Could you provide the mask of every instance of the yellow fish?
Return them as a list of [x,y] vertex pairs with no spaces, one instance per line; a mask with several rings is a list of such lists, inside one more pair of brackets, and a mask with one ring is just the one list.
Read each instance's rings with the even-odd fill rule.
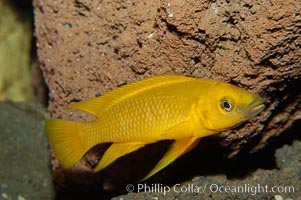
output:
[[264,106],[262,98],[245,90],[224,82],[206,79],[199,79],[182,76],[158,76],[129,84],[114,90],[102,96],[81,102],[68,105],[69,108],[77,109],[95,115],[97,119],[84,123],[54,119],[46,120],[46,131],[58,160],[63,167],[68,169],[75,165],[89,149],[98,144],[109,142],[113,143],[104,154],[98,164],[94,169],[94,172],[104,169],[117,159],[136,150],[148,144],[164,140],[174,140],[164,156],[150,172],[145,176],[143,180],[147,179],[168,165],[180,156],[192,149],[198,143],[199,139],[236,126],[249,119],[263,110]]

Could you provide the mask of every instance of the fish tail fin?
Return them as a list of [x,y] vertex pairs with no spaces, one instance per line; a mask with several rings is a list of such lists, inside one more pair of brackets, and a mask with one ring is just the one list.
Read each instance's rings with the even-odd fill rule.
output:
[[78,127],[79,123],[77,122],[67,121],[59,119],[50,119],[46,121],[46,131],[49,140],[52,145],[54,151],[57,159],[64,168],[68,169],[74,166],[82,157],[86,153],[87,149],[83,143],[78,132]]

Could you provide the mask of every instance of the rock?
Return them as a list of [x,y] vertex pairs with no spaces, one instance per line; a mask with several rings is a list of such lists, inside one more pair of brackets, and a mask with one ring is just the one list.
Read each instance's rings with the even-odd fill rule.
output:
[[84,0],[72,1],[35,0],[34,4],[36,12],[35,20],[39,59],[44,76],[50,91],[49,109],[51,116],[79,120],[88,120],[87,115],[71,111],[64,108],[65,104],[79,101],[101,95],[121,85],[151,76],[166,74],[182,74],[197,77],[218,79],[229,82],[259,94],[266,99],[266,110],[255,119],[234,130],[226,131],[219,135],[221,145],[225,147],[225,153],[230,157],[242,151],[254,152],[266,145],[269,138],[280,134],[292,125],[294,121],[301,119],[300,79],[301,75],[301,50],[299,46],[301,39],[301,31],[300,2],[292,0],[287,1],[277,0],[272,2],[268,1],[227,1],[196,1],[192,0],[180,1],[140,1],[133,3],[129,1],[106,1],[92,2]]
[[0,102],[0,156],[0,199],[7,200],[19,199],[38,200],[44,199],[46,200],[54,199],[54,193],[52,185],[52,180],[50,167],[49,144],[44,130],[45,110],[37,105],[24,103]]
[[[49,89],[49,111],[52,117],[83,121],[91,119],[87,114],[64,108],[65,104],[79,101],[101,95],[117,87],[139,79],[162,74],[182,74],[196,77],[211,78],[229,82],[258,94],[266,99],[266,109],[259,116],[247,123],[233,130],[224,132],[213,137],[216,141],[215,146],[227,157],[246,155],[256,152],[262,148],[268,146],[273,139],[291,127],[294,122],[300,122],[301,100],[301,66],[301,51],[300,47],[301,31],[300,2],[292,0],[284,1],[280,0],[270,1],[196,1],[192,0],[180,1],[95,1],[80,0],[68,1],[34,0],[36,33],[38,45],[38,53],[42,71]],[[142,163],[143,158],[155,157],[151,148],[149,155],[137,157],[134,161],[123,166],[137,170],[129,174],[136,176],[138,170],[132,165]],[[109,173],[104,171],[105,176],[114,175],[120,180],[129,181],[118,172],[123,172],[124,167]],[[92,169],[88,159],[83,159],[80,166],[85,173]],[[55,174],[66,175],[63,171],[56,171]]]

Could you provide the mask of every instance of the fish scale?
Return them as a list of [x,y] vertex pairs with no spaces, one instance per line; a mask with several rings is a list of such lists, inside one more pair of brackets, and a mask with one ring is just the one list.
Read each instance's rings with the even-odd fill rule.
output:
[[[158,98],[162,95],[162,91],[153,91],[154,95],[141,95],[124,102],[117,106],[112,108],[112,109],[99,118],[97,125],[95,123],[87,124],[83,124],[83,132],[89,133],[95,137],[91,142],[96,141],[100,141],[109,142],[113,141],[118,142],[125,142],[134,141],[138,142],[143,141],[144,143],[146,139],[156,133],[169,128],[175,124],[180,122],[186,120],[190,111],[191,104],[187,104],[192,100],[188,98],[183,98],[182,101],[187,101],[179,104],[179,101],[175,100],[173,95],[167,96],[165,92],[164,98],[160,98],[159,103],[151,103],[154,102],[158,102]],[[149,141],[152,142],[162,139],[158,134],[158,138],[153,138]]]

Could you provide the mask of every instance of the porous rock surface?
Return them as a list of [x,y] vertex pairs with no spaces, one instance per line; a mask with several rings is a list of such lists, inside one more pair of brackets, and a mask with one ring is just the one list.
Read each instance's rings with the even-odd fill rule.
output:
[[192,0],[180,1],[129,1],[125,0],[115,1],[93,1],[83,0],[67,1],[35,0],[35,21],[39,60],[50,94],[49,111],[53,117],[75,120],[90,120],[87,114],[63,108],[65,104],[79,101],[101,95],[119,86],[151,76],[166,74],[179,74],[202,78],[211,78],[229,82],[265,97],[266,103],[266,108],[259,116],[242,126],[230,131],[226,131],[214,137],[219,138],[219,143],[225,156],[231,157],[242,152],[255,152],[269,144],[270,139],[284,132],[295,122],[300,122],[301,116],[301,98],[300,94],[301,74],[301,50],[300,46],[301,40],[301,3],[295,0],[251,1],[247,0],[239,1],[196,1]]

